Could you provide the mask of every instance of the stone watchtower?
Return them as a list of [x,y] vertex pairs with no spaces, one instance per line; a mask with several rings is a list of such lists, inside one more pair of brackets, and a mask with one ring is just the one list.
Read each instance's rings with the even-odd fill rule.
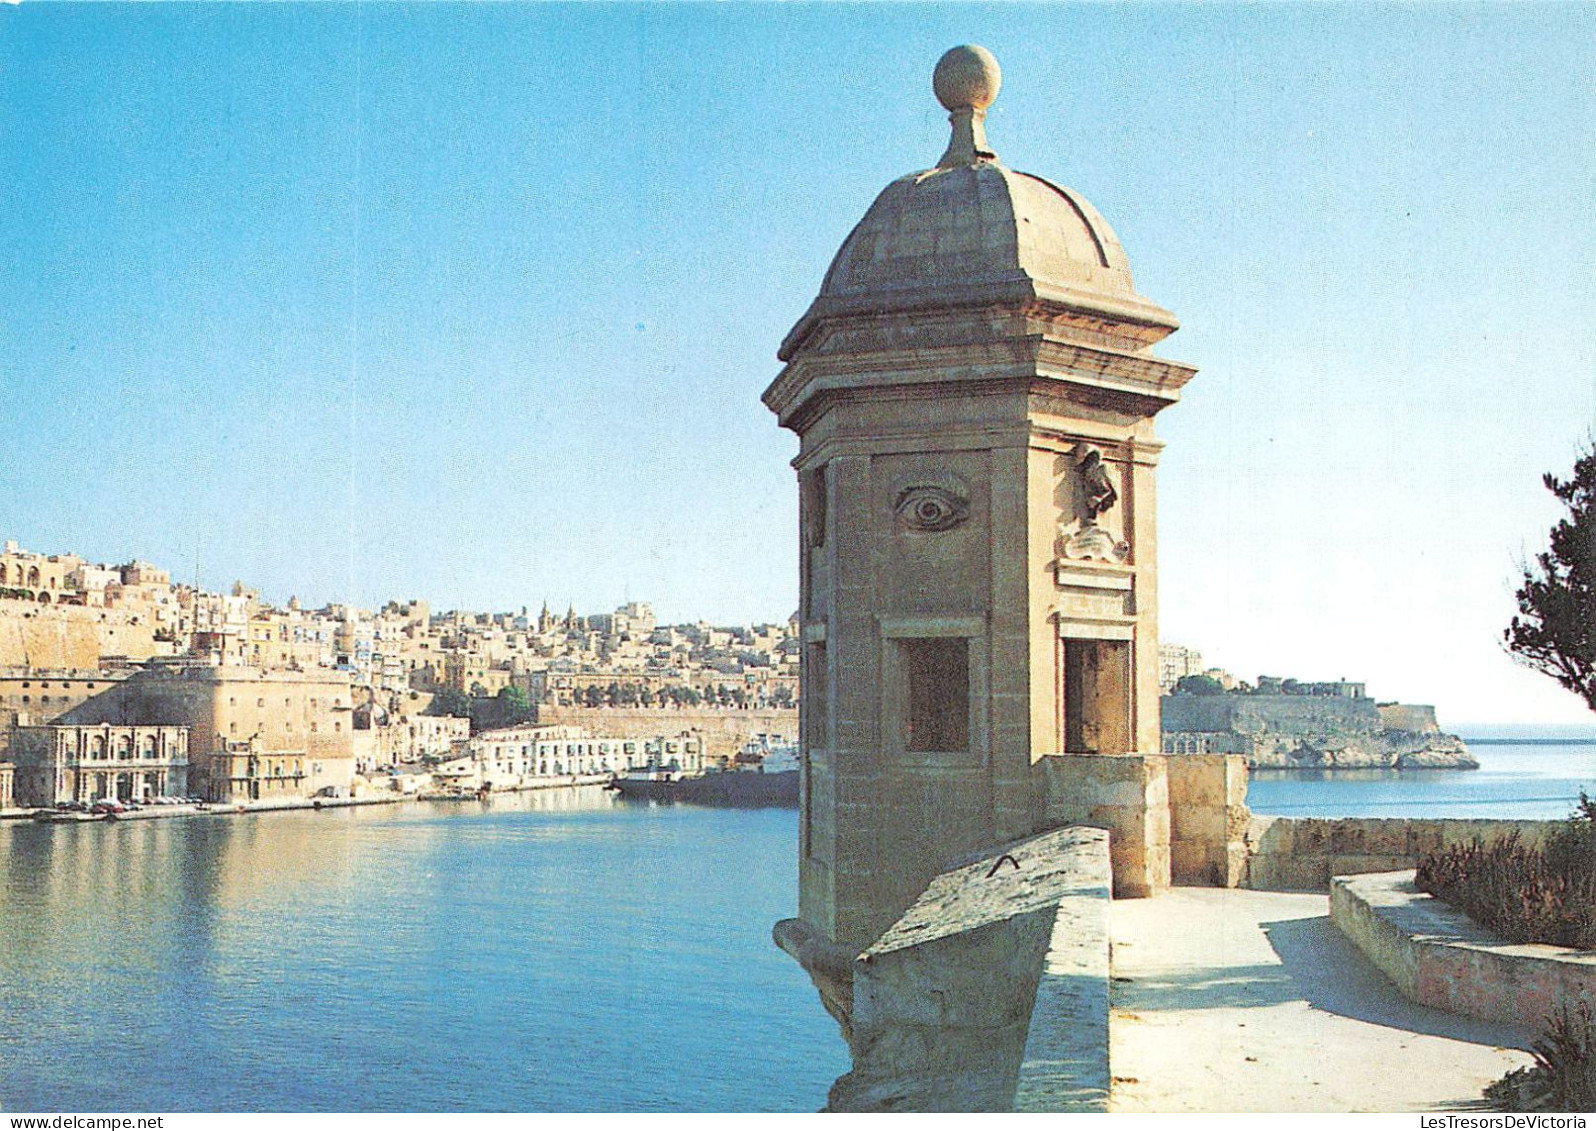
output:
[[[1160,750],[1157,655],[1153,415],[1174,401],[1195,369],[1154,356],[1150,349],[1178,326],[1173,315],[1135,292],[1124,250],[1099,212],[1072,190],[1006,167],[988,146],[983,120],[1001,85],[997,61],[982,47],[958,47],[937,64],[933,86],[953,125],[949,146],[935,167],[899,178],[884,190],[839,250],[816,299],[779,348],[785,366],[762,399],[800,437],[802,678],[801,918],[834,943],[859,948],[882,934],[951,858],[1076,819],[1106,824],[1116,833],[1116,887],[1138,895],[1168,883],[1168,811]],[[1045,769],[1079,754],[1078,766]]]

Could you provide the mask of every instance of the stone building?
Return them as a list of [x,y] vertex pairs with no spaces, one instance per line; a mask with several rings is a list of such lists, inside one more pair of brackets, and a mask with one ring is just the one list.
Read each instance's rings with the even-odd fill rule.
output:
[[69,590],[68,577],[84,563],[73,555],[45,555],[20,549],[16,542],[7,540],[0,552],[0,590],[8,591],[6,596],[19,596],[24,591],[28,594],[27,598],[42,604],[54,604]]
[[38,725],[50,722],[128,678],[132,669],[69,669],[0,667],[0,729],[16,725]]
[[16,808],[14,789],[14,777],[15,765],[10,762],[0,761],[0,811]]
[[104,724],[22,726],[14,732],[11,749],[16,765],[16,796],[21,805],[45,807],[64,802],[90,802],[108,798],[137,801],[160,796],[186,796],[188,792],[188,731],[187,727]]
[[1169,694],[1183,677],[1205,673],[1201,651],[1176,644],[1160,644],[1158,651],[1159,659],[1159,681],[1161,694]]
[[705,768],[703,736],[688,732],[643,738],[595,735],[584,728],[554,725],[529,725],[486,731],[472,738],[455,757],[434,768],[433,780],[460,788],[513,789],[547,783],[549,779],[600,778],[638,768],[668,769],[683,774],[697,774]]
[[207,755],[207,794],[211,800],[227,803],[294,800],[319,796],[348,796],[352,791],[355,779],[352,757],[333,757],[327,754],[319,743],[303,742],[285,746],[272,746],[253,736],[248,741],[220,741]]
[[1184,869],[1224,867],[1224,820],[1204,844],[1171,823],[1171,780],[1160,750],[1154,474],[1161,446],[1152,417],[1175,400],[1195,369],[1154,355],[1151,348],[1178,326],[1175,317],[1135,291],[1126,256],[1107,221],[1075,191],[1003,165],[987,144],[983,120],[1001,81],[995,60],[981,48],[954,48],[936,67],[934,92],[950,113],[953,137],[939,162],[888,184],[837,253],[815,300],[779,348],[784,365],[763,400],[798,437],[803,655],[800,927],[852,948],[871,942],[897,918],[948,860],[1054,826],[1088,821],[1113,828],[1115,887],[1122,894],[1145,895],[1169,885],[1174,854]]
[[443,658],[441,686],[466,694],[480,694],[492,696],[511,684],[513,673],[508,666],[500,666],[481,656],[464,652],[451,652]]
[[424,757],[447,755],[457,745],[470,738],[470,719],[457,717],[401,714],[379,730],[379,748],[383,763],[390,764],[418,761]]
[[172,663],[148,667],[59,719],[61,723],[83,724],[108,722],[189,727],[190,790],[217,802],[259,800],[274,797],[309,797],[326,790],[347,792],[353,780],[353,690],[348,673],[325,669],[309,671],[271,670],[221,664]]

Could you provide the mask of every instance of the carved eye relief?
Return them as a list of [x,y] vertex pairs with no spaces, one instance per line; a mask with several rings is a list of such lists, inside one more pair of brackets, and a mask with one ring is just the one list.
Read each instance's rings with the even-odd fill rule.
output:
[[920,485],[906,488],[898,494],[895,511],[901,521],[911,529],[933,532],[951,529],[966,520],[969,514],[969,501],[944,488],[931,485]]

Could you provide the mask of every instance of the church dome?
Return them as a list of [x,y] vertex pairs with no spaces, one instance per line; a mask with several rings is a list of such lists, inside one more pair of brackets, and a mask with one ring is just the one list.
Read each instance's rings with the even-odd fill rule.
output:
[[933,88],[949,112],[953,138],[937,167],[896,179],[882,192],[837,252],[815,302],[784,343],[781,354],[785,359],[820,318],[994,302],[1044,301],[1091,315],[1158,328],[1159,338],[1179,325],[1173,315],[1136,293],[1125,253],[1108,222],[1079,194],[1042,178],[1005,167],[987,147],[984,127],[985,109],[996,96],[1001,79],[995,59],[981,47],[959,47],[947,53],[938,65]]

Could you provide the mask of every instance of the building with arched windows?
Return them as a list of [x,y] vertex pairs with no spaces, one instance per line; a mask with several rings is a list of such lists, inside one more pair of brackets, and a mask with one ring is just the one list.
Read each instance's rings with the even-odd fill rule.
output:
[[353,783],[353,692],[349,673],[323,669],[307,673],[176,661],[146,667],[58,719],[58,724],[90,728],[108,723],[189,728],[192,765],[188,790],[217,802],[250,802],[314,796],[324,792],[347,795]]
[[0,591],[8,591],[14,595],[26,591],[32,599],[44,604],[55,603],[69,589],[67,577],[84,563],[74,555],[44,555],[20,549],[15,541],[6,541],[0,553]]
[[15,764],[16,802],[23,807],[46,806],[75,801],[91,802],[106,798],[137,801],[160,796],[188,795],[188,726],[150,726],[93,724],[20,727],[14,732],[11,749]]

